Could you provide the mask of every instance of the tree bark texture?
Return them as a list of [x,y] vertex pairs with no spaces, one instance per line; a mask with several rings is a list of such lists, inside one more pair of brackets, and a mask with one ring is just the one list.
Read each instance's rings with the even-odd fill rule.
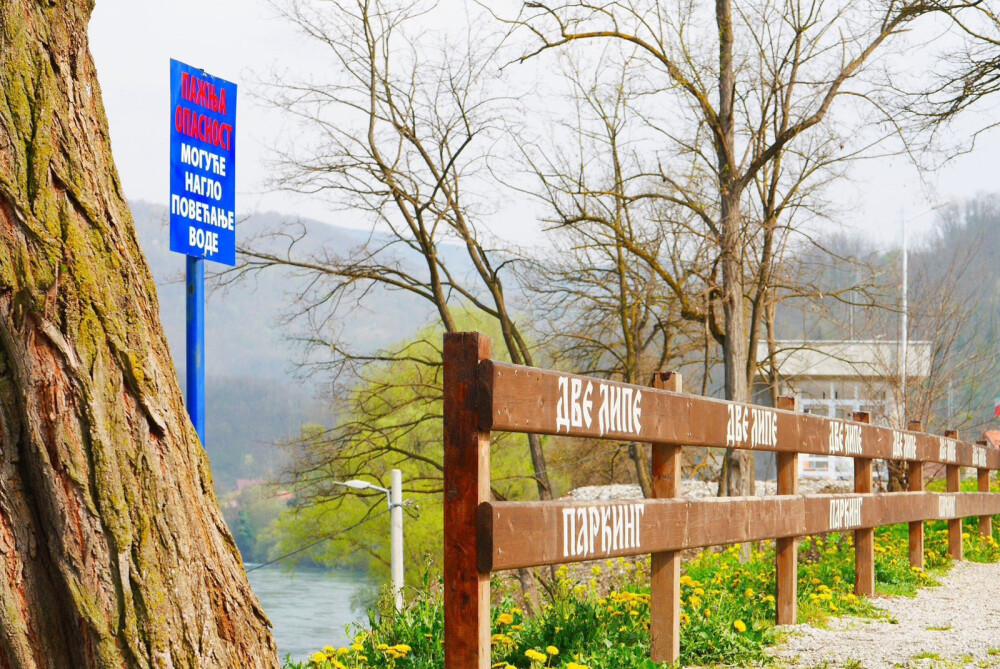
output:
[[[723,350],[726,400],[749,403],[751,381],[747,373],[749,356],[757,353],[749,350],[749,329],[745,310],[744,273],[743,263],[744,223],[741,214],[740,201],[745,184],[739,176],[739,168],[735,152],[735,75],[733,55],[734,37],[731,0],[716,0],[716,17],[719,34],[719,110],[716,143],[720,193],[719,250],[722,275],[722,299],[725,318]],[[753,495],[755,486],[754,457],[752,451],[729,449],[726,455],[724,474],[719,483],[720,495]]]
[[226,528],[214,494],[207,458],[188,419],[159,318],[156,293],[112,159],[107,125],[86,34],[93,1],[5,0],[0,9],[0,439],[0,667],[278,667],[278,660],[267,619],[249,585],[235,544]]

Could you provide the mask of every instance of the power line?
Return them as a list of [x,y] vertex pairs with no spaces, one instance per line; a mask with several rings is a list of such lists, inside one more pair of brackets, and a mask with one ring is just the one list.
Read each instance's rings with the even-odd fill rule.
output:
[[387,509],[374,515],[368,516],[352,526],[327,534],[312,542],[290,552],[246,570],[246,574],[252,572],[298,554],[334,537],[352,530],[371,520],[378,518],[388,513]]

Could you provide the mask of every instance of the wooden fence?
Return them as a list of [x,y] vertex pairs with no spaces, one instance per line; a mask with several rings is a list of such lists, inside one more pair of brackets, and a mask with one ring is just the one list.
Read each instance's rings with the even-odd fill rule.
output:
[[[923,520],[948,520],[950,555],[962,559],[961,518],[979,515],[981,533],[991,533],[990,516],[1000,512],[1000,495],[989,493],[990,470],[1000,469],[1000,453],[981,444],[962,443],[953,431],[940,437],[919,433],[919,423],[905,431],[868,425],[869,415],[856,413],[853,422],[795,413],[792,398],[782,398],[777,409],[682,395],[679,374],[658,373],[650,388],[491,361],[489,339],[475,332],[444,335],[444,563],[445,663],[446,669],[490,668],[490,574],[501,570],[647,554],[651,554],[651,658],[657,662],[673,662],[679,656],[680,618],[680,551],[691,548],[776,539],[776,624],[792,624],[796,621],[797,537],[836,531],[854,531],[856,553],[856,595],[874,593],[874,527],[909,522],[911,564],[923,567]],[[492,431],[530,433],[652,443],[653,499],[607,502],[494,502],[490,494],[490,439]],[[684,499],[680,496],[680,453],[682,446],[735,448],[777,452],[778,494],[772,497]],[[855,458],[854,494],[799,496],[796,485],[799,453],[845,456]],[[907,461],[909,469],[909,491],[886,494],[872,493],[872,459]],[[946,466],[947,493],[924,492],[924,463],[942,463]],[[978,469],[978,493],[959,493],[961,467]]]

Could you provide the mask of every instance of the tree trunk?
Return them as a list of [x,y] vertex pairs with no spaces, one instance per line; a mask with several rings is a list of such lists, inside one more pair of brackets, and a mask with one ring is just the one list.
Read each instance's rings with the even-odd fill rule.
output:
[[651,466],[643,445],[635,442],[629,443],[629,453],[634,465],[637,481],[645,498],[653,498],[653,490]]
[[[724,247],[722,251],[722,264],[724,280],[725,339],[723,349],[724,358],[726,399],[737,402],[749,403],[749,382],[746,361],[751,353],[748,348],[746,317],[743,304],[742,273],[737,254]],[[753,451],[730,449],[727,453],[724,480],[720,481],[720,490],[724,482],[726,495],[752,495],[755,491],[755,480]]]
[[207,459],[188,420],[159,318],[156,294],[112,160],[107,126],[86,34],[93,0],[53,3],[13,0],[0,5],[0,410],[0,667],[277,667],[278,661],[268,622],[248,584],[239,555],[215,500]]
[[[748,356],[756,353],[749,351],[749,331],[744,303],[743,240],[743,223],[740,207],[741,189],[735,152],[734,109],[735,75],[733,60],[733,47],[734,39],[731,0],[716,0],[716,18],[719,35],[719,108],[716,144],[719,178],[720,212],[720,263],[722,271],[722,297],[725,320],[723,350],[726,400],[749,404]],[[750,495],[754,493],[755,481],[753,452],[730,449],[727,453],[719,488],[720,495]]]

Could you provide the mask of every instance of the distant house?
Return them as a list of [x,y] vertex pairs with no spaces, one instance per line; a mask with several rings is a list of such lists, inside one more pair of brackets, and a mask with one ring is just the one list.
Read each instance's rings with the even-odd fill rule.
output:
[[[795,396],[802,412],[836,418],[851,419],[854,412],[865,411],[871,414],[872,424],[899,425],[902,421],[900,386],[902,347],[897,340],[861,340],[827,341],[785,340],[777,342],[775,360],[779,378],[779,396]],[[799,459],[800,476],[816,478],[849,478],[853,476],[852,458],[802,454]],[[909,341],[906,357],[906,373],[909,380],[924,378],[930,373],[931,343],[926,341]],[[755,384],[754,403],[771,404],[770,390],[765,380],[769,365],[767,345],[758,345],[757,358],[761,366]],[[773,476],[773,454],[762,458],[758,453],[757,478]]]

